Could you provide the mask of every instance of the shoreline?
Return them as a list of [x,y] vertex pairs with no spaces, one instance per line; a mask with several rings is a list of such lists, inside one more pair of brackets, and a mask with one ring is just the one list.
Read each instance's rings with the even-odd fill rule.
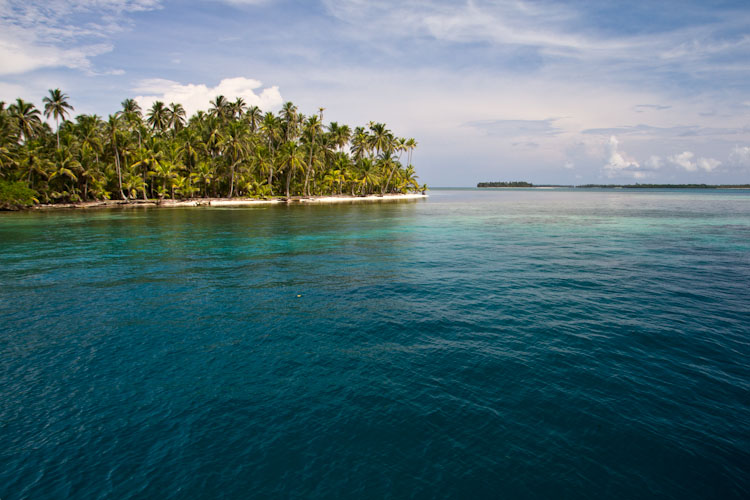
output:
[[197,198],[182,200],[163,199],[135,200],[109,200],[54,204],[39,204],[28,208],[32,210],[71,209],[118,208],[151,207],[170,208],[193,207],[232,207],[255,206],[285,204],[323,204],[413,200],[429,198],[427,194],[409,193],[404,194],[369,195],[365,196],[337,195],[329,195],[305,197],[296,196],[288,199],[284,197],[276,197],[268,199],[246,198]]

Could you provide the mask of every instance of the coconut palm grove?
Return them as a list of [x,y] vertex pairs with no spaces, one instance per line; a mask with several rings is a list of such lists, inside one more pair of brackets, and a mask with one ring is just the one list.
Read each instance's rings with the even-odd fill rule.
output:
[[[215,97],[207,112],[199,111],[188,118],[182,104],[156,101],[145,113],[134,99],[122,101],[122,109],[104,119],[99,116],[83,114],[73,117],[74,110],[66,93],[54,88],[44,100],[43,111],[21,98],[9,105],[0,101],[0,204],[5,208],[16,208],[37,203],[52,204],[116,199],[125,200],[182,199],[202,197],[249,197],[256,198],[333,195],[365,195],[416,192],[427,188],[418,184],[411,158],[417,143],[414,139],[397,137],[382,122],[354,128],[334,122],[323,125],[323,110],[305,117],[292,102],[285,103],[277,114],[246,105],[241,97],[231,102],[222,96]],[[55,122],[55,131],[44,118]]]

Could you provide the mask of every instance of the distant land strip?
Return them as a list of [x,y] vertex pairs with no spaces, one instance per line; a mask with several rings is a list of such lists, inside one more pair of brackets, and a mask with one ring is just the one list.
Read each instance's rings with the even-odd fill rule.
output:
[[628,184],[624,185],[612,184],[595,184],[573,185],[554,185],[550,184],[536,185],[529,182],[521,181],[504,182],[479,182],[476,188],[550,188],[554,187],[561,188],[604,188],[613,189],[617,188],[632,189],[750,189],[750,184],[722,184],[718,185],[700,184]]

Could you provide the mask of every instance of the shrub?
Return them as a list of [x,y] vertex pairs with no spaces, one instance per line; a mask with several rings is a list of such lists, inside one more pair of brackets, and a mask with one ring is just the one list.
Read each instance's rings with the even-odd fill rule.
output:
[[38,202],[35,191],[31,189],[22,182],[12,182],[0,180],[0,210],[18,210],[24,208],[29,207]]

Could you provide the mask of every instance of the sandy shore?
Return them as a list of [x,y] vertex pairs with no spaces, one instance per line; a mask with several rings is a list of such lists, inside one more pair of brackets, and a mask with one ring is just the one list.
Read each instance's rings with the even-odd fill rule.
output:
[[33,209],[47,209],[70,208],[85,209],[98,208],[135,207],[162,207],[166,208],[207,206],[208,207],[234,207],[300,203],[321,204],[369,202],[378,201],[395,201],[425,199],[429,196],[425,194],[410,193],[412,194],[398,194],[359,196],[339,195],[329,196],[302,197],[261,199],[243,198],[203,198],[183,200],[113,200],[58,204],[42,204],[34,206]]

